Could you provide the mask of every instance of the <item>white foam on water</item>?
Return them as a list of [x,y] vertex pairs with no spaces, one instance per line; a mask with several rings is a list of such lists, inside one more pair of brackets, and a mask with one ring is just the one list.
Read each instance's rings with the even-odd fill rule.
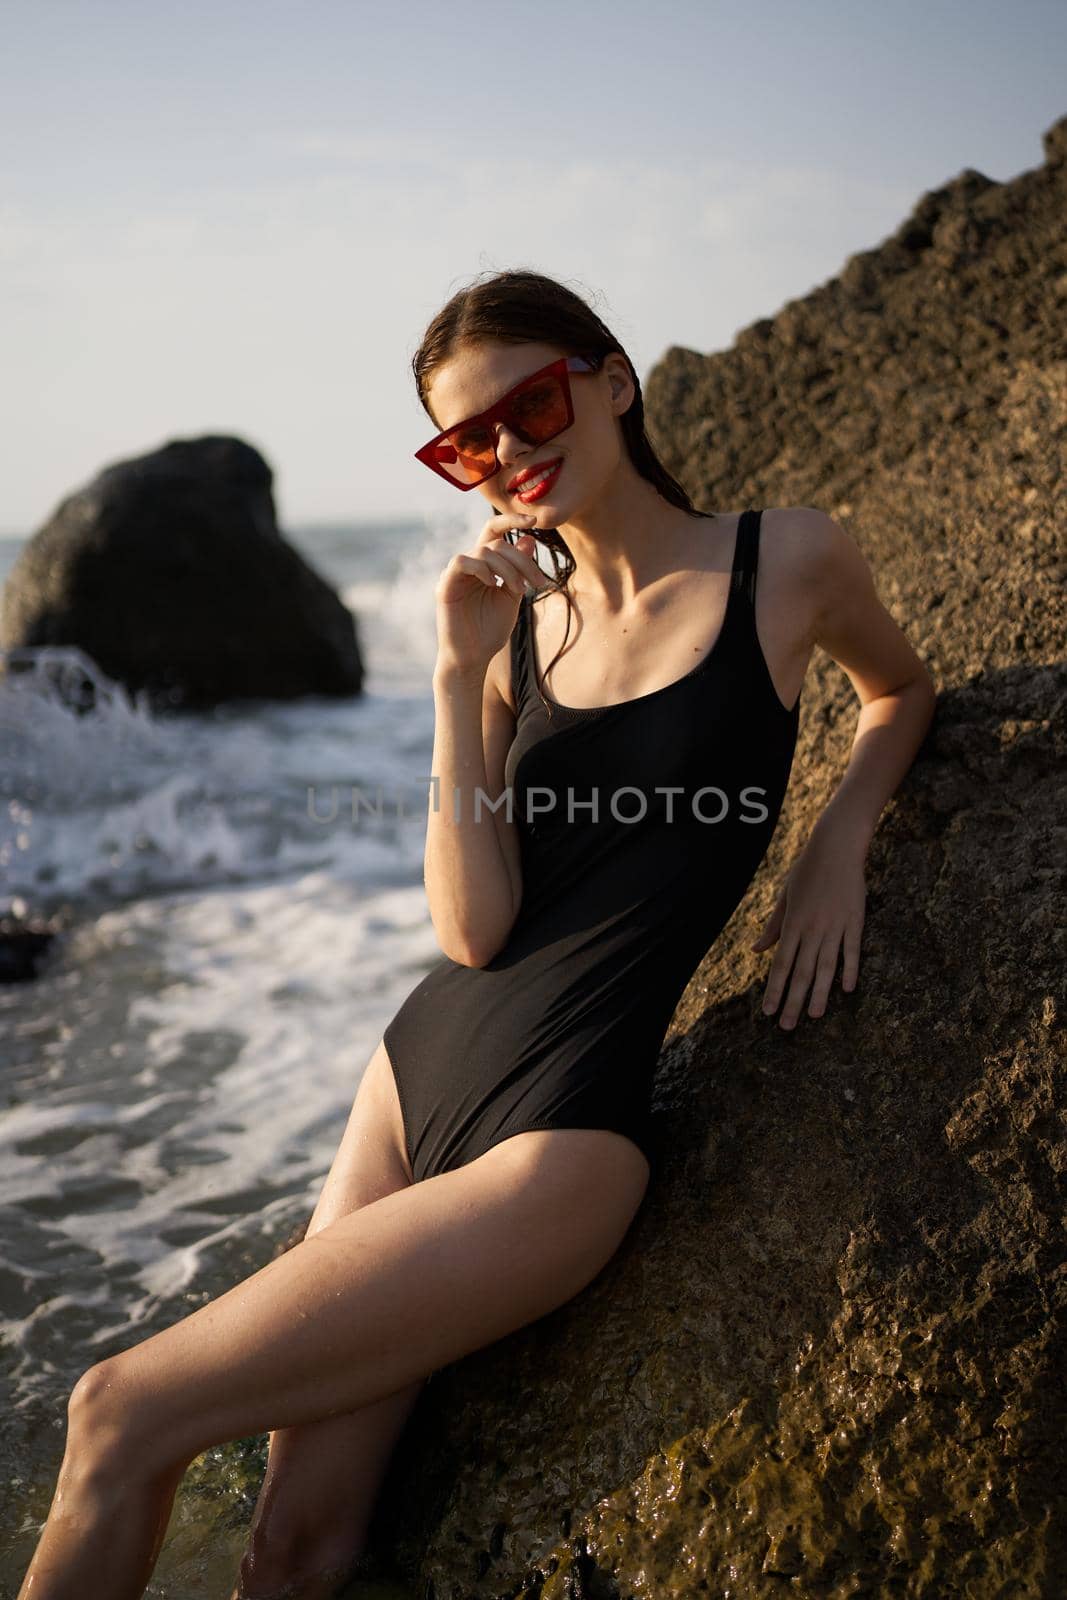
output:
[[[422,541],[391,548],[392,570],[343,587],[355,610],[367,671],[364,695],[344,700],[318,696],[292,701],[233,702],[204,715],[158,716],[107,678],[80,652],[67,647],[34,651],[34,670],[11,672],[0,681],[0,914],[20,899],[39,909],[85,896],[124,897],[215,881],[247,880],[334,862],[343,870],[365,841],[314,825],[308,791],[326,784],[355,785],[371,794],[382,784],[398,804],[400,788],[424,778],[432,742],[433,590],[435,575],[457,542],[454,526],[430,528]],[[97,689],[94,710],[82,715],[57,691],[58,678],[90,677]]]

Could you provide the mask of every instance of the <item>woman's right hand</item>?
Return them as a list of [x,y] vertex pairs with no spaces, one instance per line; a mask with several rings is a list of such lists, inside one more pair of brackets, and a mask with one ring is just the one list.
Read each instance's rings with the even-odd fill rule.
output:
[[513,546],[502,536],[522,522],[534,522],[533,513],[519,518],[512,512],[493,515],[484,525],[472,549],[454,555],[440,576],[435,591],[437,607],[438,667],[445,665],[466,673],[483,673],[512,633],[527,581],[539,590],[551,581],[532,555],[537,541],[527,532]]

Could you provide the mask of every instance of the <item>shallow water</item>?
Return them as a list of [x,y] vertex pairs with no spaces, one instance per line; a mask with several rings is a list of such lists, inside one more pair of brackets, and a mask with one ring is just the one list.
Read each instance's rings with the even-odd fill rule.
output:
[[[0,1372],[1,1592],[15,1594],[50,1503],[64,1438],[66,1396],[85,1367],[166,1327],[265,1264],[279,1239],[310,1213],[337,1147],[363,1070],[390,1015],[439,952],[425,906],[422,855],[432,738],[433,584],[442,564],[469,537],[454,519],[434,526],[324,528],[291,535],[357,614],[368,679],[362,698],[227,706],[216,713],[160,719],[105,684],[96,710],[81,718],[63,707],[45,675],[18,674],[0,685],[0,910],[61,911],[68,930],[54,942],[36,982],[0,985]],[[229,1482],[222,1458],[215,1505],[183,1487],[148,1596],[227,1595],[237,1573],[251,1501],[247,1482]],[[364,1582],[353,1594],[396,1596]]]

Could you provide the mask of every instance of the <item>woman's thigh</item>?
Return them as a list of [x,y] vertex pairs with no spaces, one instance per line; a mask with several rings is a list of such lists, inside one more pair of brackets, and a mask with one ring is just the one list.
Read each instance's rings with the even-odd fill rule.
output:
[[78,1423],[149,1457],[160,1452],[160,1465],[191,1459],[211,1444],[355,1411],[528,1323],[567,1301],[596,1275],[615,1251],[641,1202],[647,1176],[644,1159],[629,1140],[607,1130],[558,1129],[524,1132],[507,1139],[467,1165],[407,1186],[344,1214],[191,1316],[90,1371],[71,1398]]
[[[366,1521],[389,1459],[425,1382],[423,1377],[397,1393],[338,1416],[271,1432],[268,1467],[253,1520],[253,1535],[270,1532],[283,1544],[298,1532],[330,1528],[339,1519]],[[381,1041],[367,1064],[342,1140],[306,1232],[309,1238],[334,1221],[413,1181],[405,1144],[403,1120],[391,1064]],[[593,1182],[618,1210],[617,1232],[623,1233],[644,1192],[649,1172],[647,1161],[634,1144],[614,1134],[597,1132],[579,1138],[578,1157]],[[553,1168],[575,1162],[574,1142],[539,1130],[515,1135],[491,1148],[480,1160],[492,1169],[536,1172],[551,1185]]]
[[[609,1129],[560,1128],[528,1130],[506,1136],[469,1164],[468,1170],[485,1168],[493,1172],[515,1173],[533,1181],[544,1183],[562,1193],[570,1187],[596,1193],[596,1208],[607,1235],[617,1234],[620,1242],[642,1201],[650,1179],[650,1163],[633,1139]],[[599,1248],[591,1237],[593,1251]]]
[[307,1228],[307,1237],[349,1212],[410,1184],[414,1180],[406,1150],[401,1110],[391,1066],[383,1041],[379,1041],[367,1064],[359,1084],[342,1138]]

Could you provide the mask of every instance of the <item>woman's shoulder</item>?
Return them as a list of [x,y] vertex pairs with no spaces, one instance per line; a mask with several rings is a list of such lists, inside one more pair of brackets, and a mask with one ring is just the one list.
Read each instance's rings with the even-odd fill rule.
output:
[[850,537],[824,509],[808,506],[763,509],[760,527],[759,563],[761,570],[765,568],[769,586],[780,583],[796,595],[807,589],[815,591],[825,582],[846,555],[846,546],[856,547]]
[[761,516],[758,558],[757,608],[759,632],[771,661],[780,663],[781,682],[791,682],[789,662],[802,659],[805,665],[794,675],[802,682],[807,659],[817,637],[819,617],[825,609],[828,595],[834,591],[842,565],[841,541],[853,542],[825,511],[808,505],[764,509]]
[[763,537],[773,539],[776,543],[787,547],[792,554],[801,557],[823,548],[832,536],[833,521],[829,514],[820,508],[809,506],[763,508],[761,516],[761,546]]
[[[778,561],[792,567],[824,559],[841,531],[826,511],[808,506],[756,507],[760,513],[760,560],[768,546],[772,544]],[[731,537],[735,537],[744,512],[740,510],[690,513],[692,521],[711,519]]]

